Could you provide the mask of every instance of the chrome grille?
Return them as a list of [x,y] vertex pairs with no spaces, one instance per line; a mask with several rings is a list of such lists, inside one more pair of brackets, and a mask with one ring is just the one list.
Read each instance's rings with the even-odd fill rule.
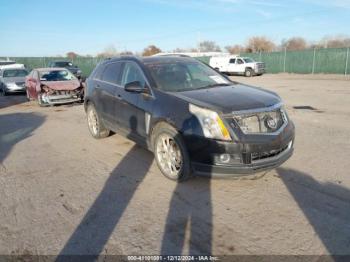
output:
[[280,108],[272,111],[262,112],[251,114],[234,117],[234,119],[243,132],[248,134],[253,133],[273,133],[279,130],[284,124],[287,120],[284,112]]

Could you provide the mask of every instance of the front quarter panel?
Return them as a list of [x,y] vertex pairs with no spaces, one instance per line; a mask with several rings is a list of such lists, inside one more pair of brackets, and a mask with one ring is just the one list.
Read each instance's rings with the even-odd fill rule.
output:
[[153,108],[152,116],[151,121],[151,125],[152,129],[160,122],[165,122],[171,125],[183,135],[185,136],[192,135],[202,135],[202,130],[199,122],[196,117],[192,115],[189,111],[189,104],[188,102],[169,93],[164,92],[156,90],[155,94],[157,98]]

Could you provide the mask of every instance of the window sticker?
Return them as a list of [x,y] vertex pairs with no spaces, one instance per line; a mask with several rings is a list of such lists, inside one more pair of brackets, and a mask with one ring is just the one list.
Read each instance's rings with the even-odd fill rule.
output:
[[213,75],[215,76],[208,76],[217,83],[220,84],[224,84],[228,82],[223,78],[219,76]]

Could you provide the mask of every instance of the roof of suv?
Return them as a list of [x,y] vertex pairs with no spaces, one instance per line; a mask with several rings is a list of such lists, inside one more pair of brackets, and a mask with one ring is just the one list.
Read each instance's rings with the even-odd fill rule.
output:
[[168,56],[153,56],[147,57],[127,56],[122,56],[110,58],[105,60],[106,61],[117,61],[121,59],[130,60],[137,60],[144,63],[163,63],[176,62],[174,61],[180,62],[184,62],[197,61],[196,59],[189,57],[179,56],[173,55],[175,56],[166,55]]

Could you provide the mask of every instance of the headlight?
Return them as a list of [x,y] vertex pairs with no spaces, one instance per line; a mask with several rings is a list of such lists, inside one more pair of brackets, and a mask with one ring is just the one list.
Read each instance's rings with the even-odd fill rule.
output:
[[230,135],[222,120],[216,112],[206,109],[198,107],[194,105],[190,104],[189,106],[189,110],[192,114],[196,116],[200,123],[205,137],[210,138],[230,141],[231,139]]
[[16,87],[17,86],[16,83],[6,83],[6,86],[9,87]]
[[11,89],[15,88],[18,86],[14,83],[5,83],[6,88]]

